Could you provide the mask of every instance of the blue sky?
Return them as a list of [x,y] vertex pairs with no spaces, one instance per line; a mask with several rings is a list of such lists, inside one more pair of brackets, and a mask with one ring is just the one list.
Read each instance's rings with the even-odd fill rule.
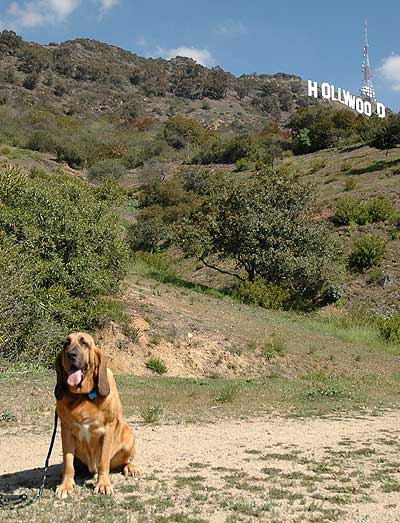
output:
[[271,2],[267,0],[204,0],[200,1],[180,0],[156,0],[144,2],[133,0],[0,0],[0,27],[13,29],[29,40],[45,43],[81,37],[95,38],[124,48],[145,56],[162,56],[169,58],[177,54],[190,55],[205,65],[218,65],[234,74],[287,72],[318,81],[326,81],[357,93],[360,85],[364,16],[368,17],[371,61],[378,100],[400,112],[400,2],[396,0],[373,1],[365,0],[306,1],[282,0]]

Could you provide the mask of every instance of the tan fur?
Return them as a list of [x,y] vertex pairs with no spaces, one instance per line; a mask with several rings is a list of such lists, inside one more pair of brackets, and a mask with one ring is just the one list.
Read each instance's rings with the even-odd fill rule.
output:
[[[105,354],[96,346],[92,337],[85,333],[76,332],[70,335],[65,342],[64,348],[57,358],[57,382],[55,393],[57,400],[57,412],[61,422],[61,430],[63,453],[63,466],[62,481],[57,490],[57,495],[62,499],[72,494],[74,486],[74,456],[87,465],[90,472],[97,476],[96,493],[111,494],[112,490],[109,473],[110,469],[123,468],[125,475],[137,475],[137,470],[132,462],[135,451],[135,443],[134,434],[123,419],[123,410],[112,372],[106,366]],[[80,366],[85,372],[83,380],[77,387],[68,385],[67,377],[71,367],[68,357],[70,351],[76,353]],[[91,401],[87,396],[93,390],[97,391],[97,397]]]

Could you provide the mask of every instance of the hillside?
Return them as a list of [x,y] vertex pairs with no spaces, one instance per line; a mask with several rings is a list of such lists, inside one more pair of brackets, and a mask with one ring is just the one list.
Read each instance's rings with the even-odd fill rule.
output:
[[61,114],[84,117],[110,114],[127,121],[145,117],[158,121],[164,121],[170,116],[177,113],[191,115],[211,127],[230,131],[259,130],[265,126],[266,120],[283,121],[297,108],[312,103],[306,95],[306,84],[300,77],[282,73],[271,75],[244,75],[239,78],[218,68],[209,69],[188,58],[179,57],[168,61],[163,59],[147,59],[122,49],[93,40],[79,39],[45,46],[25,41],[14,33],[5,31],[0,36],[0,78],[1,100],[2,105],[29,107],[33,105]]
[[[151,60],[94,40],[81,39],[45,46],[28,42],[10,31],[0,33],[0,116],[0,237],[5,253],[4,294],[9,307],[5,331],[0,333],[0,350],[8,344],[11,355],[22,346],[49,364],[57,338],[72,328],[98,332],[110,347],[118,346],[115,367],[151,375],[146,363],[151,347],[165,348],[161,355],[174,375],[192,376],[218,373],[214,361],[224,361],[223,377],[269,374],[271,365],[263,350],[275,357],[274,328],[259,332],[255,341],[237,331],[230,341],[225,300],[233,300],[235,310],[232,326],[273,321],[242,307],[241,302],[274,310],[282,331],[289,310],[304,351],[309,345],[308,335],[302,339],[307,321],[330,322],[340,327],[365,331],[380,345],[384,343],[381,324],[398,311],[400,274],[399,249],[399,156],[396,115],[388,117],[389,134],[382,119],[368,119],[340,106],[315,103],[306,96],[304,80],[285,74],[234,77],[218,68],[208,69],[187,58]],[[205,229],[195,229],[201,218],[226,209],[239,194],[232,212],[231,246],[252,245],[249,259],[261,262],[251,274],[226,246],[212,251],[212,243],[206,244],[208,263],[189,247],[211,237]],[[198,362],[187,337],[199,321],[203,328],[222,312],[213,330],[224,335],[202,334],[196,345],[204,350]],[[171,300],[171,294],[189,288],[191,299]],[[164,299],[153,301],[152,289],[161,285]],[[194,315],[185,312],[197,300],[201,308]],[[350,261],[359,241],[361,261]],[[171,335],[167,328],[171,316],[178,325]],[[226,235],[228,222],[221,224],[220,243]],[[18,321],[22,331],[11,334],[9,328]],[[308,370],[308,358],[303,358],[299,373]],[[182,361],[178,353],[182,345],[189,358]],[[288,368],[293,364],[292,347],[288,347]],[[22,307],[11,308],[17,292]],[[312,333],[312,346],[325,343]],[[182,324],[174,312],[180,310],[185,320]],[[41,350],[37,340],[48,334]],[[284,346],[293,333],[284,332]],[[235,221],[246,208],[250,213]],[[253,343],[259,352],[246,350]],[[242,228],[240,241],[236,240],[238,228]],[[363,335],[358,350],[366,346]],[[28,277],[34,269],[37,278]],[[150,316],[157,309],[158,319]],[[131,324],[136,316],[140,325]]]

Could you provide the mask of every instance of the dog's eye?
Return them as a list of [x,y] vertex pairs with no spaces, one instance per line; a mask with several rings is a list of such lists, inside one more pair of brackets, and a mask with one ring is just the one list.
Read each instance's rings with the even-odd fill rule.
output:
[[64,345],[66,346],[70,345],[71,341],[71,340],[69,337],[65,340]]
[[88,343],[86,342],[85,338],[81,337],[79,341],[80,341],[81,344],[87,347],[88,347]]

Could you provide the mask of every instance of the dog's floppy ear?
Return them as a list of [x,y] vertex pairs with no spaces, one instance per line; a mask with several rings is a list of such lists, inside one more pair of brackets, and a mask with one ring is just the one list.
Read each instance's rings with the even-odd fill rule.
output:
[[97,377],[98,381],[97,386],[99,396],[104,397],[108,396],[110,392],[110,388],[107,375],[107,371],[106,358],[104,353],[102,349],[97,349],[98,363],[98,375]]
[[62,399],[65,392],[66,387],[65,386],[65,374],[63,368],[61,359],[62,353],[61,353],[57,356],[55,366],[56,364],[57,381],[54,392],[55,396],[57,400],[61,400]]

